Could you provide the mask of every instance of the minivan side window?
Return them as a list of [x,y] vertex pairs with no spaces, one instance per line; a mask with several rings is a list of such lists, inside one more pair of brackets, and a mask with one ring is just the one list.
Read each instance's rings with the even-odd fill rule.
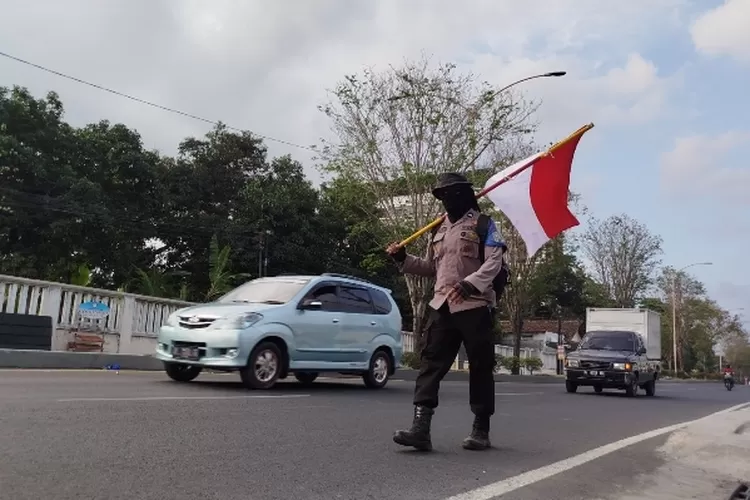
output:
[[392,310],[392,306],[390,301],[385,293],[379,290],[375,289],[370,289],[370,295],[371,295],[376,314],[389,314]]
[[336,291],[336,284],[325,284],[316,288],[312,292],[308,294],[306,298],[319,301],[323,303],[321,310],[330,311],[334,311],[339,309],[339,302]]
[[368,290],[362,288],[346,285],[340,285],[339,290],[339,306],[341,312],[352,313],[373,314],[373,307]]

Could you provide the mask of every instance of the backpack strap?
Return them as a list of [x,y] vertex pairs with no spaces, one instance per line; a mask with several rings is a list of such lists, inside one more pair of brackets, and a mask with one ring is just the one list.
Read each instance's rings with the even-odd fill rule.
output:
[[485,243],[487,239],[489,228],[491,218],[487,215],[483,213],[480,213],[477,220],[476,228],[476,232],[479,238],[479,255],[481,262],[485,262]]

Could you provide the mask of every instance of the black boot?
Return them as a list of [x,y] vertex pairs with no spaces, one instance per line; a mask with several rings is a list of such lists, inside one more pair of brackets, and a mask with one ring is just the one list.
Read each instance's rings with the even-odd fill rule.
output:
[[432,417],[434,413],[433,409],[422,406],[415,406],[413,424],[409,430],[400,430],[396,431],[393,437],[394,442],[400,445],[416,448],[421,451],[431,451],[432,447],[430,430]]
[[489,436],[490,424],[490,417],[486,415],[476,415],[473,424],[471,433],[463,442],[463,448],[469,450],[483,450],[491,447]]

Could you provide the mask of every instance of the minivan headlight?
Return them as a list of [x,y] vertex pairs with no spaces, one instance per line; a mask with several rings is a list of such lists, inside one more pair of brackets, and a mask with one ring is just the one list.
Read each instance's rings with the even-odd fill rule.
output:
[[579,361],[575,359],[568,359],[566,362],[568,367],[574,367],[572,368],[579,367]]
[[168,317],[165,323],[165,326],[175,327],[179,325],[179,321],[178,314],[181,311],[176,311],[171,314]]
[[630,363],[625,362],[623,363],[613,363],[613,369],[618,370],[623,370],[628,371],[632,369],[632,364]]
[[227,330],[242,330],[248,328],[262,319],[262,315],[258,313],[247,313],[218,320],[214,323],[214,329]]

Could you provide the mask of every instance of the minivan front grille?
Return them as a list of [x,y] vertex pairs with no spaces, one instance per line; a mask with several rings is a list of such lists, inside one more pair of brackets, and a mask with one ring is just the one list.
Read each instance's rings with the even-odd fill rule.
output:
[[216,319],[211,317],[187,316],[180,316],[179,319],[179,323],[181,327],[188,329],[196,329],[205,328],[211,325]]

